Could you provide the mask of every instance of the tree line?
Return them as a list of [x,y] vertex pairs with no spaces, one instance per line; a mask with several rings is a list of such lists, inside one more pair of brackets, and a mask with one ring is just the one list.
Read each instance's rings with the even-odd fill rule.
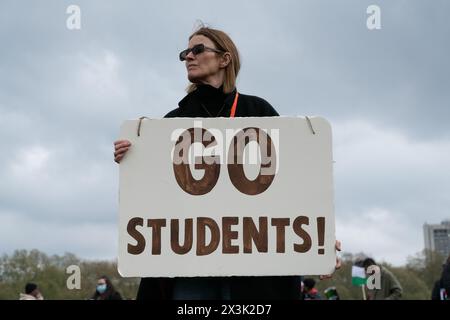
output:
[[[4,254],[0,259],[0,299],[18,299],[19,293],[23,292],[26,283],[32,282],[37,284],[45,299],[71,299],[82,300],[89,299],[94,293],[98,278],[104,275],[108,276],[117,290],[126,299],[135,299],[139,284],[140,278],[122,278],[117,271],[117,263],[113,261],[90,260],[82,259],[71,253],[66,253],[62,255],[50,255],[35,249],[30,251],[26,250],[17,250],[10,255]],[[434,282],[441,276],[442,265],[445,258],[434,252],[424,250],[408,258],[406,265],[402,266],[395,266],[385,263],[381,264],[389,268],[398,279],[403,288],[403,299],[429,300]],[[335,287],[341,299],[362,299],[362,288],[351,285],[351,268],[355,261],[366,255],[362,253],[358,254],[345,253],[342,257],[342,268],[335,273],[332,279],[317,281],[317,287],[322,296],[325,289],[329,287]],[[71,289],[67,288],[67,281],[71,274],[66,272],[70,265],[78,265],[81,272],[81,289]]]

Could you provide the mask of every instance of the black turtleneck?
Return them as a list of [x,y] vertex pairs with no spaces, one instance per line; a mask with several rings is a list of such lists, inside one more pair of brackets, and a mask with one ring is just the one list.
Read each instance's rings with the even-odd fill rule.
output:
[[[179,107],[166,114],[165,118],[184,117],[229,117],[236,92],[236,90],[229,93],[223,93],[223,86],[216,88],[210,85],[199,85],[197,89],[185,96],[179,103]],[[240,93],[239,94],[235,117],[270,117],[279,115],[273,107],[264,99],[254,96],[247,95]]]
[[209,116],[218,117],[216,116],[221,116],[225,108],[225,100],[227,96],[223,91],[223,86],[216,88],[210,85],[199,85],[194,92],[204,112]]

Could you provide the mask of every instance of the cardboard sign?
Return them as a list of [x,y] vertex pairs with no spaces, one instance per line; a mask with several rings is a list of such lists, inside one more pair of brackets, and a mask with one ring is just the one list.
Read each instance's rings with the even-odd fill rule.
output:
[[268,117],[264,118],[185,118],[141,120],[124,121],[119,139],[126,139],[133,143],[120,165],[119,222],[119,244],[118,267],[121,275],[127,277],[158,277],[297,275],[316,275],[333,273],[335,263],[335,228],[333,196],[331,127],[327,121],[318,117],[311,118],[309,124],[306,118]]

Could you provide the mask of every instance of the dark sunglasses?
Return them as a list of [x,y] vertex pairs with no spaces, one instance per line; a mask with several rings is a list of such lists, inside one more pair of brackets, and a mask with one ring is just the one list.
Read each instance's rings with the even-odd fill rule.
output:
[[202,53],[207,50],[212,51],[217,53],[221,53],[225,52],[214,48],[207,47],[203,44],[199,44],[197,45],[196,45],[191,48],[186,49],[180,52],[179,57],[180,61],[185,61],[187,56],[190,52],[192,52],[194,56]]

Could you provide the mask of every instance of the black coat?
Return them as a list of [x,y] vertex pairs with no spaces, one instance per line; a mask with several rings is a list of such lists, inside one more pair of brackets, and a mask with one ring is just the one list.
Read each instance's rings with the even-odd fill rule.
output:
[[[210,86],[202,86],[185,97],[179,102],[179,107],[173,110],[166,115],[165,118],[184,117],[202,117],[206,118],[212,115],[216,117],[229,117],[236,91],[226,94]],[[247,95],[239,93],[237,107],[235,117],[266,117],[279,116],[276,110],[264,99],[254,96]]]
[[[209,299],[300,299],[301,278],[294,276],[268,276],[260,277],[223,277],[173,278],[142,278],[137,296],[137,300],[154,299],[173,299],[176,288],[186,284],[192,286],[197,284],[203,288],[207,288]],[[205,85],[192,92],[180,101],[178,107],[167,114],[165,118],[184,117],[229,117],[236,91],[227,94],[223,93],[221,88],[218,89]],[[239,93],[235,117],[264,117],[279,116],[276,110],[264,99]]]
[[441,299],[440,294],[440,290],[444,288],[448,296],[450,293],[450,256],[445,265],[444,263],[443,269],[440,280],[436,281],[432,290],[432,295],[431,299],[434,300],[439,300]]

